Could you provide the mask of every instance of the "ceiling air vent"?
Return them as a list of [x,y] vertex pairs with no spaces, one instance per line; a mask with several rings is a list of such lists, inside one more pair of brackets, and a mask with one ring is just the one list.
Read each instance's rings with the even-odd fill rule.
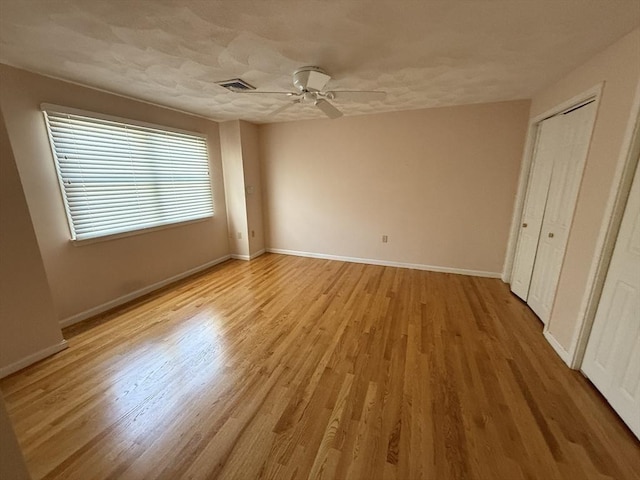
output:
[[231,91],[239,91],[254,90],[256,88],[239,78],[232,79],[218,82],[215,83]]

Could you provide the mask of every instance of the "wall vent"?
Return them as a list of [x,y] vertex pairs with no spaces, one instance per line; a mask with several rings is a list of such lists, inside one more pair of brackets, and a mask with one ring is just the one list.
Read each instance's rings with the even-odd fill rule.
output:
[[246,90],[254,90],[256,88],[239,78],[232,79],[223,81],[215,82],[219,85],[231,91]]

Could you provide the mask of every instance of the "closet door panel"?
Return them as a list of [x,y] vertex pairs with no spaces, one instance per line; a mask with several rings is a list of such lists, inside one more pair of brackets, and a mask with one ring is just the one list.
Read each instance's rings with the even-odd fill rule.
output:
[[557,117],[553,117],[542,122],[539,127],[525,201],[522,220],[512,272],[511,291],[525,301],[527,300],[538,244],[551,178],[554,154],[559,140],[561,119]]
[[532,279],[528,302],[529,306],[546,325],[551,308],[551,302],[555,296],[555,290],[558,283],[539,281],[542,278],[551,278],[556,275],[559,271],[558,265],[561,265],[563,252],[545,239],[541,238],[539,245],[539,250],[534,271],[536,282]]

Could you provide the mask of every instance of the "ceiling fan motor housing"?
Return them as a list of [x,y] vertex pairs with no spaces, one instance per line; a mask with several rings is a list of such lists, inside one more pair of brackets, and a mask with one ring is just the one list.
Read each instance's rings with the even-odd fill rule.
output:
[[297,90],[301,92],[312,91],[321,91],[325,86],[331,77],[319,67],[311,66],[307,66],[296,70],[293,74],[293,84]]

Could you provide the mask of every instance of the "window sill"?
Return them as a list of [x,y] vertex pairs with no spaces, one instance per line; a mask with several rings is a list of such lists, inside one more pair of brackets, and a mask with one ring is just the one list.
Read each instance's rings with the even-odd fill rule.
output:
[[191,220],[163,225],[137,230],[102,236],[93,238],[78,240],[69,239],[69,242],[75,247],[80,247],[93,244],[129,237],[142,235],[158,231],[163,230],[186,226],[191,224],[200,223],[214,218],[213,214],[212,216]]

